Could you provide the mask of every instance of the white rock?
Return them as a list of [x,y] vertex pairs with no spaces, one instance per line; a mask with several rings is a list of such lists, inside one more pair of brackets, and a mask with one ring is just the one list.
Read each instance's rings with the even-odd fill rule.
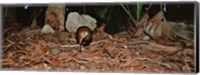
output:
[[55,32],[52,27],[47,24],[48,25],[44,25],[44,27],[42,29],[41,33],[44,34],[55,33]]
[[150,37],[146,35],[143,37],[143,41],[144,40],[146,41],[150,39]]
[[72,12],[70,13],[69,13],[67,18],[66,25],[67,26],[65,26],[68,31],[71,32],[76,32],[77,29],[81,26],[87,26],[92,30],[94,30],[95,29],[97,25],[96,24],[97,21],[92,17],[88,15],[80,15],[80,14],[76,12]]

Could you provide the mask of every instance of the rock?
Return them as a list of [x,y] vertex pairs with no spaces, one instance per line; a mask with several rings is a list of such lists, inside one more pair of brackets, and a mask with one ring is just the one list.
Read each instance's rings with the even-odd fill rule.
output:
[[55,55],[60,53],[61,51],[62,50],[58,47],[55,47],[50,50],[50,54],[51,54]]
[[42,29],[41,33],[44,34],[55,33],[55,32],[52,27],[50,27],[47,23]]
[[69,13],[67,18],[66,25],[66,29],[70,32],[76,32],[77,29],[81,26],[86,26],[90,28],[92,30],[94,30],[95,29],[97,25],[96,24],[97,21],[92,17],[88,15],[80,15],[80,14],[76,12],[73,12]]

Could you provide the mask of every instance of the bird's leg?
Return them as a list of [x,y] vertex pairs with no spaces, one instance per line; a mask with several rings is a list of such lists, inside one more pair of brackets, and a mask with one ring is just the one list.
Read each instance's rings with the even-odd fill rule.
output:
[[81,44],[80,47],[80,51],[83,52],[84,48]]

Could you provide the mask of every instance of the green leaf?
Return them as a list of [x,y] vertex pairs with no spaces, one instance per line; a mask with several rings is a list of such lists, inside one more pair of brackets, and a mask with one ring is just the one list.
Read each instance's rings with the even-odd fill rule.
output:
[[124,10],[129,16],[129,17],[133,23],[137,23],[136,22],[131,13],[128,9],[129,8],[127,8],[122,4],[120,4],[121,6]]
[[108,7],[103,7],[105,8],[98,9],[96,10],[96,14],[101,18],[105,18],[105,16],[108,12],[109,7],[108,9]]

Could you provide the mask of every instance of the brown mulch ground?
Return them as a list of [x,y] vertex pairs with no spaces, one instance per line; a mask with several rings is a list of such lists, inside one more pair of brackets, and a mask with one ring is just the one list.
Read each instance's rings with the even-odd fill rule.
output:
[[32,70],[47,71],[45,70],[52,71],[84,71],[107,72],[150,72],[167,73],[176,72],[181,73],[183,72],[190,73],[195,71],[195,59],[194,48],[185,48],[183,51],[168,55],[176,51],[181,47],[175,45],[173,46],[169,46],[156,43],[151,40],[146,41],[138,38],[128,38],[129,35],[124,35],[118,34],[114,37],[112,39],[107,37],[102,34],[95,34],[94,39],[91,45],[86,47],[83,52],[80,52],[75,40],[72,38],[68,32],[57,32],[54,34],[48,34],[44,35],[40,33],[40,29],[29,30],[31,29],[26,28],[21,31],[13,33],[7,37],[3,39],[3,46],[2,53],[3,51],[1,62],[3,70]]

